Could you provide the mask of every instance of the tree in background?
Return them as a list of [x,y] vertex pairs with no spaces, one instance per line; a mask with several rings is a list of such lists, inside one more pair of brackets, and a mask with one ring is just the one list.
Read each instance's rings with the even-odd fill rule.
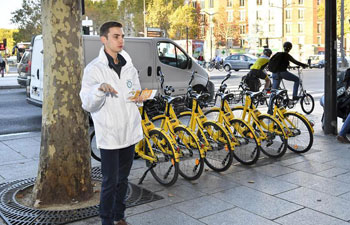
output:
[[85,16],[86,16],[93,21],[93,30],[98,32],[100,27],[104,22],[109,21],[113,21],[111,20],[117,21],[121,18],[120,14],[118,10],[118,3],[116,0],[96,1],[89,0],[85,0]]
[[32,36],[36,35],[41,34],[42,30],[41,29],[42,25],[41,24],[41,1],[39,0],[23,0],[22,4],[22,8],[10,13],[14,16],[11,18],[11,22],[18,25],[18,32],[13,33],[13,38],[15,43],[20,42],[30,42],[32,37]]
[[146,21],[148,27],[154,27],[159,28],[165,31],[166,35],[167,37],[168,35],[168,31],[170,28],[171,23],[170,23],[169,19],[171,15],[174,11],[175,12],[177,8],[184,5],[184,0],[150,0],[152,1],[148,4],[147,11]]
[[[144,28],[144,17],[143,13],[144,9],[143,4],[143,0],[131,0],[125,1],[125,0],[121,2],[121,3],[118,7],[118,11],[120,14],[121,18],[120,22],[122,23],[124,28],[124,32],[128,33],[133,31],[135,34],[135,36],[143,36]],[[147,0],[145,1],[146,5],[146,9],[147,9],[147,5],[151,1]]]
[[170,38],[175,39],[186,39],[187,33],[188,31],[188,37],[189,39],[193,39],[197,37],[198,33],[198,20],[196,10],[191,6],[193,5],[187,5],[187,4],[177,8],[173,14],[169,16],[170,25],[169,36]]
[[217,46],[227,46],[227,39],[238,40],[239,34],[238,24],[234,23],[233,21],[238,21],[238,15],[239,14],[234,14],[237,15],[235,18],[234,17],[232,22],[228,22],[228,15],[224,7],[221,7],[218,11],[218,13],[214,15],[214,20],[213,18],[214,26],[214,35],[216,40]]

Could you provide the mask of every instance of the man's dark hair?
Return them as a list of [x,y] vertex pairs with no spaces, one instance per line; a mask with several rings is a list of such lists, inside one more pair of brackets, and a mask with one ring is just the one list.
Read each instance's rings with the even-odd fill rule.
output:
[[114,21],[108,21],[110,22],[105,22],[100,28],[100,37],[104,36],[104,37],[108,38],[108,33],[110,28],[113,27],[117,27],[122,28],[122,24],[118,22]]

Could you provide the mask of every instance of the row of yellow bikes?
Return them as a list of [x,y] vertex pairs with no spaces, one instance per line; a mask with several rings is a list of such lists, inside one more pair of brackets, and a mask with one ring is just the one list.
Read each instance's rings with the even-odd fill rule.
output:
[[[298,112],[288,111],[279,104],[279,99],[285,94],[286,90],[277,90],[274,94],[274,103],[273,114],[261,113],[253,103],[264,93],[245,91],[245,98],[244,105],[231,106],[230,102],[235,98],[234,93],[230,93],[225,82],[231,77],[230,72],[222,82],[215,96],[215,102],[219,102],[218,106],[202,108],[203,103],[209,98],[209,93],[198,93],[193,90],[191,84],[196,72],[192,73],[186,96],[170,96],[174,89],[170,86],[164,86],[164,75],[159,71],[160,81],[164,93],[158,99],[165,107],[164,113],[149,118],[146,109],[160,103],[154,100],[146,101],[140,109],[144,139],[137,144],[135,150],[138,156],[146,161],[147,169],[139,181],[141,184],[149,171],[160,184],[167,186],[173,185],[177,180],[179,175],[188,180],[197,180],[203,172],[205,164],[211,169],[218,172],[226,171],[232,164],[234,159],[245,165],[251,165],[257,162],[261,152],[270,157],[277,158],[283,156],[287,149],[297,153],[307,152],[313,144],[313,127],[311,122],[304,116]],[[173,106],[184,101],[188,104],[188,109],[176,114]],[[91,136],[92,156],[98,160],[99,158],[94,140],[94,132]]]

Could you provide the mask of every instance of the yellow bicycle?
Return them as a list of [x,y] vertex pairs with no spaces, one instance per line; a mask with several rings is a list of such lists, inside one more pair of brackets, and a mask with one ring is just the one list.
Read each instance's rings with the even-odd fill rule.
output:
[[283,106],[284,102],[284,97],[287,93],[287,90],[273,90],[274,96],[272,99],[271,104],[274,104],[273,109],[273,115],[276,119],[277,117],[284,127],[288,136],[288,148],[292,151],[298,153],[304,153],[310,150],[313,144],[313,134],[314,132],[312,124],[306,117],[299,113],[294,111],[287,111]]
[[258,138],[260,139],[261,144],[260,148],[263,153],[268,156],[276,158],[284,155],[286,151],[288,143],[288,137],[281,123],[274,117],[268,114],[263,114],[257,109],[253,103],[255,98],[259,98],[259,96],[263,93],[259,92],[253,92],[247,91],[245,94],[245,106],[238,106],[231,108],[236,118],[241,118],[249,123],[254,128]]
[[231,77],[231,73],[229,73],[222,82],[216,94],[214,103],[221,99],[219,107],[213,107],[209,110],[205,112],[206,117],[211,120],[217,121],[218,123],[223,124],[226,129],[231,135],[236,144],[234,149],[233,154],[236,160],[245,165],[251,165],[255,163],[258,159],[260,154],[260,139],[256,135],[253,128],[245,121],[239,118],[235,118],[231,109],[229,105],[230,100],[234,98],[234,94],[226,91],[227,86],[224,82]]
[[151,171],[152,176],[161,184],[165,186],[170,186],[174,184],[177,180],[179,172],[179,160],[180,158],[179,149],[175,142],[164,131],[159,128],[156,128],[152,122],[149,119],[145,111],[145,107],[152,102],[147,100],[144,104],[145,106],[139,108],[141,114],[142,120],[142,125],[144,137],[135,147],[135,151],[142,159],[146,160],[146,164],[148,168],[140,179],[138,184],[141,184],[149,171]]
[[174,90],[171,86],[167,86],[163,88],[164,78],[164,74],[160,71],[159,71],[161,86],[165,94],[160,96],[165,102],[165,109],[164,114],[159,115],[152,118],[152,123],[161,128],[176,142],[180,149],[179,153],[180,157],[179,170],[179,174],[186,179],[190,180],[194,180],[199,178],[203,172],[204,166],[204,160],[205,154],[204,149],[201,148],[198,137],[188,128],[180,123],[180,121],[178,120],[173,107],[173,102],[182,101],[183,98],[179,96],[175,97],[170,96]]
[[196,132],[202,146],[205,151],[205,156],[204,160],[207,166],[216,171],[220,172],[227,170],[231,166],[233,159],[234,142],[231,141],[230,135],[224,127],[220,124],[215,121],[209,121],[205,116],[198,103],[204,100],[203,99],[210,97],[208,93],[199,94],[193,91],[192,90],[191,83],[194,77],[195,72],[193,72],[192,75],[187,93],[188,100],[191,104],[192,111],[186,111],[181,113],[178,117],[181,122],[189,127],[192,131]]

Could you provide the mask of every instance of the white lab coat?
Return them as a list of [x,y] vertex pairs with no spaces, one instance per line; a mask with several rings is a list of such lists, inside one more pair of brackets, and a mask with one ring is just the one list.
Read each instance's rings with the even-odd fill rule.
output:
[[[87,65],[84,72],[80,94],[83,109],[91,113],[94,124],[97,146],[98,148],[107,149],[118,149],[127,147],[140,141],[143,137],[141,122],[141,117],[137,105],[127,99],[132,96],[136,90],[141,90],[137,69],[133,65],[130,56],[124,51],[119,53],[124,57],[127,63],[122,68],[120,78],[116,72],[108,66],[108,60],[103,47],[99,51],[99,56]],[[103,82],[109,84],[119,93],[115,95],[104,93],[98,89]]]

